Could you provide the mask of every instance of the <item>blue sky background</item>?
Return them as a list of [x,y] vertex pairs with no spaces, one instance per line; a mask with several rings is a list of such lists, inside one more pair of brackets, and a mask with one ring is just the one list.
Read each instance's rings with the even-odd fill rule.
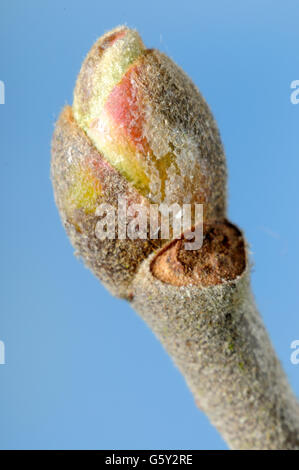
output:
[[210,105],[219,125],[226,151],[229,171],[229,217],[244,230],[250,243],[254,261],[253,284],[257,302],[274,344],[295,390],[299,396],[299,367],[290,363],[290,343],[299,337],[298,177],[299,173],[298,142],[299,107],[290,103],[290,83],[299,78],[299,3],[295,0],[271,0],[150,1],[34,1],[0,0],[0,79],[6,84],[6,104],[0,105],[1,209],[0,247],[1,255],[0,339],[5,342],[7,364],[0,367],[0,449],[55,448],[142,449],[226,449],[226,444],[201,412],[197,410],[183,379],[149,329],[124,301],[113,298],[75,257],[60,222],[53,198],[49,174],[51,137],[54,123],[63,105],[72,101],[72,92],[82,60],[94,41],[104,32],[121,23],[138,28],[147,46],[158,48],[170,55],[195,81]]

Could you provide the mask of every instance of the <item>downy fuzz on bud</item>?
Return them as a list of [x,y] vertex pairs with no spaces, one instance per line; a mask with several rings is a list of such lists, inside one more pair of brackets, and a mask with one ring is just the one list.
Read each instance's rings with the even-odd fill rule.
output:
[[117,215],[119,198],[124,197],[133,203],[141,204],[148,212],[150,204],[203,204],[205,221],[224,220],[226,208],[226,170],[224,153],[216,124],[205,101],[195,86],[182,70],[168,57],[156,50],[146,49],[137,32],[125,27],[119,27],[100,38],[91,49],[83,64],[76,83],[73,106],[64,108],[56,125],[52,146],[52,177],[56,200],[62,219],[73,244],[86,263],[113,293],[126,297],[130,296],[130,282],[141,262],[153,251],[169,240],[152,240],[149,236],[139,240],[100,239],[95,235],[98,218],[97,209],[99,204],[108,203],[114,207]]

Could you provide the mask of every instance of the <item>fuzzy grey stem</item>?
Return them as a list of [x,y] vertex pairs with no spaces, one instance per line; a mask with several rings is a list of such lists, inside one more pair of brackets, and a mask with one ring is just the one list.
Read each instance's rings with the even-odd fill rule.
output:
[[299,449],[299,407],[287,381],[285,374],[277,358],[257,309],[251,292],[249,270],[235,280],[218,285],[204,288],[195,286],[179,287],[164,283],[153,277],[150,267],[154,254],[141,267],[133,284],[133,306],[158,337],[184,376],[194,396],[197,405],[204,411],[232,449]]

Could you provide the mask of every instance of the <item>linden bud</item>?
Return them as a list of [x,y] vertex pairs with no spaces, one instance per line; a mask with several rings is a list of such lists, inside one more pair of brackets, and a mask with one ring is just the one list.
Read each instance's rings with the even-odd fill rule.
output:
[[[148,216],[151,203],[177,204],[192,203],[203,204],[205,222],[224,220],[226,205],[226,171],[224,154],[216,124],[206,103],[197,89],[181,69],[163,54],[155,50],[146,50],[137,32],[124,27],[119,27],[99,39],[88,54],[82,66],[75,89],[73,107],[65,107],[56,125],[52,145],[52,178],[56,201],[65,227],[77,252],[96,275],[115,294],[129,298],[131,282],[141,262],[153,251],[172,239],[152,239],[149,226],[144,236],[137,239],[120,238],[118,233],[119,199],[124,198],[128,204],[139,204]],[[102,214],[97,208],[102,204],[107,204],[112,207],[116,218],[115,237],[102,238],[97,236],[97,225]],[[132,233],[130,216],[125,223]]]

